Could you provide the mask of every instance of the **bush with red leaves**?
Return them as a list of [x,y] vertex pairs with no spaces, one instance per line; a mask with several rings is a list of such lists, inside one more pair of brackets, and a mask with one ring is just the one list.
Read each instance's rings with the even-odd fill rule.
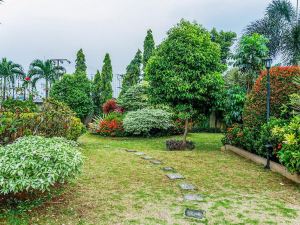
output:
[[103,105],[102,109],[104,114],[108,114],[112,112],[123,113],[124,113],[124,109],[118,105],[115,99],[111,99],[109,100],[105,103]]

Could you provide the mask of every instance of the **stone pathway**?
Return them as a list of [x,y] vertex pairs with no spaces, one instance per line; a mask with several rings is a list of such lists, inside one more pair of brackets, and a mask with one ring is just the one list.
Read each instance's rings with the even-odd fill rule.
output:
[[[163,162],[145,154],[144,152],[139,152],[135,150],[133,150],[125,149],[125,151],[129,153],[133,153],[138,156],[141,156],[141,159],[143,159],[155,165],[159,165],[163,164]],[[196,210],[187,208],[184,213],[184,216],[195,219],[204,219],[205,217],[205,211],[203,210]],[[165,175],[171,180],[181,180],[185,179],[185,177],[179,173],[174,172],[176,171],[173,167],[163,167],[162,170],[168,172],[173,172]],[[183,198],[186,201],[195,201],[199,202],[204,200],[203,196],[202,195],[193,193],[194,194],[185,194]],[[198,188],[191,184],[187,183],[182,183],[178,186],[184,191],[193,191],[198,190],[196,189]]]

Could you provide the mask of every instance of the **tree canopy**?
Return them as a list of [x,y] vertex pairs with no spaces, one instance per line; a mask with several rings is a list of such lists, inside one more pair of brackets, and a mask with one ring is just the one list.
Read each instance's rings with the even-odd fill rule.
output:
[[147,35],[144,41],[144,45],[143,60],[143,69],[145,70],[147,64],[155,49],[155,42],[153,36],[152,31],[150,28],[147,32]]
[[87,69],[85,56],[83,51],[81,48],[77,53],[76,61],[75,70],[75,74],[79,74],[83,73],[85,74],[87,73]]
[[159,45],[154,54],[149,61],[146,70],[146,75],[149,81],[150,87],[149,86],[150,99],[153,103],[160,104],[168,104],[176,110],[181,118],[186,120],[185,135],[187,132],[188,119],[192,117],[193,113],[196,112],[207,114],[217,101],[222,89],[224,82],[222,78],[221,73],[224,67],[221,63],[221,51],[219,45],[211,41],[211,34],[199,24],[181,20],[181,22],[169,30],[167,38]]
[[123,78],[122,85],[122,89],[120,95],[123,95],[128,89],[129,88],[135,85],[140,81],[141,73],[142,56],[142,52],[138,49],[138,50],[134,58],[127,67],[126,69],[126,73]]

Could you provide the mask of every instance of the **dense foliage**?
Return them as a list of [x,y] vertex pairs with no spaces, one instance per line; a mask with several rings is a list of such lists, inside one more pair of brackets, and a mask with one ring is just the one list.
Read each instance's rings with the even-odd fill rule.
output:
[[10,99],[6,100],[1,103],[0,112],[9,112],[18,113],[16,112],[23,113],[35,112],[38,110],[36,104],[31,100],[23,101],[17,100]]
[[106,54],[103,63],[102,71],[100,75],[99,71],[98,71],[95,77],[94,84],[93,96],[94,100],[95,108],[96,113],[99,113],[101,111],[101,107],[105,102],[113,97],[112,83],[113,75],[111,60],[109,54]]
[[140,81],[141,75],[142,56],[142,54],[140,50],[138,50],[134,58],[127,67],[126,69],[126,73],[123,78],[122,85],[122,89],[120,95],[121,96],[131,87],[135,85]]
[[75,70],[75,74],[85,74],[87,73],[87,69],[85,56],[83,50],[81,49],[77,52],[76,61]]
[[[300,76],[300,67],[273,67],[270,72],[271,80],[271,116],[280,117],[281,113],[281,106],[289,103],[289,97],[290,95],[299,91],[299,87],[293,83],[293,78]],[[244,126],[254,129],[258,132],[261,126],[266,120],[266,84],[267,72],[263,71],[260,76],[257,80],[254,86],[252,91],[248,97],[246,101],[243,117],[244,122]]]
[[155,42],[153,36],[152,31],[150,28],[147,32],[146,39],[145,37],[144,43],[143,60],[143,67],[144,71],[150,58],[152,56],[155,49]]
[[64,75],[62,79],[54,84],[51,90],[50,95],[52,98],[65,103],[71,108],[82,121],[89,115],[93,112],[93,103],[91,95],[92,86],[90,81],[88,79],[85,74],[78,74],[74,75]]
[[148,95],[147,91],[149,87],[149,84],[146,82],[142,82],[140,83],[135,85],[129,88],[123,95],[119,97],[117,101],[120,106],[126,110],[124,111],[134,111],[136,110],[145,108],[149,106],[150,105],[149,102]]
[[83,162],[81,154],[78,150],[76,143],[62,138],[45,138],[37,136],[33,136],[29,137],[25,137],[18,140],[14,143],[0,148],[0,194],[15,194],[24,192],[45,191],[49,190],[50,187],[58,183],[63,183],[76,176],[80,171]]
[[90,124],[90,129],[93,133],[98,134],[102,136],[121,137],[125,135],[124,133],[123,122],[124,115],[120,113],[116,112],[110,112],[112,113],[104,114],[100,117],[96,117],[93,122],[93,123]]
[[171,118],[171,114],[163,110],[159,109],[149,109],[145,108],[140,110],[129,112],[125,117],[123,124],[125,131],[128,135],[137,136],[148,136],[157,135],[165,133],[174,126],[173,125]]
[[146,76],[149,81],[149,90],[151,101],[156,104],[165,104],[169,105],[177,111],[182,119],[186,120],[184,140],[186,139],[188,120],[197,111],[206,115],[216,102],[223,85],[223,80],[220,73],[224,68],[221,62],[221,51],[219,45],[211,41],[211,37],[210,33],[198,24],[182,20],[179,24],[169,30],[167,38],[159,45],[154,54],[149,61],[146,70]]

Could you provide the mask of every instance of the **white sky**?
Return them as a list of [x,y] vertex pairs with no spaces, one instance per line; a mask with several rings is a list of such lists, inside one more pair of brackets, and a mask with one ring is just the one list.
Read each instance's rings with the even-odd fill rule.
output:
[[114,73],[123,73],[126,67],[133,57],[138,48],[142,49],[147,29],[152,28],[157,45],[163,39],[168,29],[175,24],[182,18],[190,20],[195,20],[209,29],[214,28],[234,31],[240,34],[243,28],[250,22],[263,16],[264,11],[270,0],[105,0],[6,0],[0,7],[0,58],[7,57],[27,68],[33,59],[66,58],[72,61],[71,65],[67,66],[68,72],[73,72],[75,56],[78,49],[83,48],[86,55],[89,74],[94,74],[97,69],[101,69],[103,58],[106,52],[111,53]]

